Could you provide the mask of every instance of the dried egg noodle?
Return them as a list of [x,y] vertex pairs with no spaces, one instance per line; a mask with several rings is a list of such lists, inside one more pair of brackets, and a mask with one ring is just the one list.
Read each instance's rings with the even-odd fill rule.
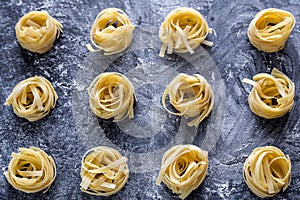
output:
[[58,97],[53,87],[49,81],[43,77],[35,76],[24,80],[20,82],[14,87],[13,92],[9,96],[6,101],[5,105],[12,106],[15,114],[21,117],[25,118],[30,121],[36,121],[44,117],[55,107],[56,101]]
[[293,15],[289,12],[282,10],[273,8],[269,8],[261,11],[257,13],[255,17],[251,22],[248,29],[248,37],[252,45],[258,49],[262,51],[271,53],[272,52],[276,52],[283,49],[287,40],[289,36],[292,31],[295,24],[295,19]]
[[170,149],[163,155],[161,167],[156,183],[158,186],[162,182],[167,185],[167,187],[171,189],[173,193],[180,194],[179,198],[184,199],[194,190],[202,183],[206,176],[208,168],[208,153],[193,145],[178,145],[174,146]]
[[199,12],[191,8],[179,8],[174,10],[169,13],[160,27],[159,34],[160,39],[163,44],[162,45],[159,56],[164,57],[166,49],[168,54],[172,54],[174,48],[174,52],[182,53],[189,52],[192,54],[194,49],[198,47],[202,43],[212,47],[213,43],[205,40],[208,33],[212,33],[212,29],[208,27],[208,24]]
[[252,112],[259,116],[267,119],[276,118],[280,117],[284,115],[292,109],[294,104],[294,89],[295,91],[294,83],[284,74],[275,68],[271,71],[271,75],[264,73],[257,74],[253,78],[254,81],[248,79],[244,79],[241,81],[252,85],[253,89],[249,95],[248,100],[249,105]]
[[253,150],[245,162],[243,172],[244,179],[246,183],[250,190],[260,198],[271,197],[275,195],[282,190],[285,191],[290,184],[291,176],[291,162],[289,157],[284,155],[284,153],[279,149],[270,145],[265,147],[259,147]]
[[28,148],[19,148],[19,153],[12,153],[12,158],[9,164],[7,172],[4,173],[7,180],[15,189],[28,193],[33,193],[42,191],[47,192],[51,185],[55,179],[56,175],[56,166],[54,161],[52,157],[47,155],[44,151],[38,148],[34,147]]
[[104,55],[110,55],[121,52],[127,48],[130,44],[132,40],[132,33],[135,27],[131,22],[125,12],[120,9],[116,8],[107,8],[100,12],[96,18],[92,27],[90,34],[90,39],[92,43],[96,49],[95,49],[88,43],[87,47],[91,52],[98,51],[104,50]]
[[15,26],[16,36],[20,44],[23,48],[27,49],[32,52],[36,52],[41,54],[46,52],[51,49],[56,38],[58,38],[62,29],[62,24],[52,17],[45,11],[32,11],[23,16]]
[[83,156],[82,162],[81,175],[82,181],[80,185],[83,192],[93,195],[102,196],[109,196],[116,193],[123,188],[127,181],[129,176],[129,170],[127,164],[126,165],[127,158],[122,156],[118,151],[112,148],[103,146],[99,146],[91,149]]
[[[193,126],[198,127],[201,121],[209,115],[212,110],[214,102],[214,94],[209,84],[205,78],[199,74],[195,74],[191,76],[183,73],[180,73],[171,81],[165,90],[162,99],[162,103],[164,108],[170,113],[175,115],[182,116],[187,117],[185,118],[196,117],[188,123],[189,126]],[[171,105],[180,113],[175,113],[170,111],[166,106],[166,100],[168,94],[169,96]]]
[[135,99],[135,95],[134,88],[131,82],[123,75],[119,73],[113,72],[105,72],[96,77],[89,86],[88,91],[90,98],[90,107],[93,113],[99,117],[105,119],[109,119],[114,117],[114,122],[120,121],[124,119],[128,116],[133,119],[134,115],[133,107]]

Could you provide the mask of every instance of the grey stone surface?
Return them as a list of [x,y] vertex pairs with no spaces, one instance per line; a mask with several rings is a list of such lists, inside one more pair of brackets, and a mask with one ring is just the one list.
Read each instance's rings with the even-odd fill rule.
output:
[[[244,161],[255,147],[269,145],[277,146],[290,156],[292,163],[292,182],[286,192],[278,194],[274,199],[300,199],[300,166],[299,151],[300,144],[299,123],[299,87],[300,79],[299,60],[300,30],[298,21],[287,43],[285,49],[277,53],[268,54],[257,51],[248,41],[246,31],[251,20],[259,10],[271,7],[281,8],[292,12],[299,21],[300,4],[297,0],[281,1],[212,0],[198,1],[157,1],[129,1],[62,0],[32,1],[12,0],[0,2],[1,29],[0,82],[0,199],[99,199],[81,192],[79,186],[81,180],[80,176],[81,158],[85,151],[92,146],[113,143],[121,152],[129,157],[129,165],[136,169],[145,162],[139,154],[153,151],[169,143],[186,142],[193,137],[193,143],[201,147],[207,147],[209,151],[209,169],[207,177],[201,186],[190,195],[187,199],[256,199],[255,195],[250,192],[243,180],[242,169]],[[220,85],[224,84],[226,90],[216,87],[216,91],[219,96],[226,95],[214,108],[214,112],[227,113],[219,116],[222,123],[216,125],[215,130],[211,128],[215,119],[213,114],[201,124],[195,135],[189,135],[174,141],[175,135],[184,129],[188,135],[194,131],[182,126],[183,120],[166,114],[161,111],[160,96],[164,82],[144,85],[137,90],[138,102],[135,108],[136,114],[135,124],[141,127],[147,126],[150,132],[160,131],[167,134],[160,138],[142,133],[131,131],[125,123],[116,124],[95,118],[88,109],[88,102],[78,101],[87,98],[85,79],[92,79],[97,72],[110,71],[121,71],[130,66],[124,73],[131,75],[133,83],[138,85],[140,80],[147,81],[137,75],[148,74],[149,70],[143,63],[149,63],[155,66],[158,74],[166,78],[165,85],[170,77],[163,74],[166,70],[173,68],[180,72],[193,73],[193,62],[189,63],[176,55],[167,56],[165,60],[156,59],[159,48],[154,38],[150,49],[130,49],[123,54],[108,59],[105,66],[96,67],[97,61],[102,56],[89,53],[85,46],[89,41],[89,32],[94,18],[100,10],[109,7],[118,7],[124,10],[139,29],[157,29],[168,12],[182,6],[193,7],[202,13],[210,26],[216,30],[217,37],[211,35],[207,38],[215,43],[212,48],[207,47],[199,48],[198,52],[204,52],[203,57],[198,56],[202,63],[209,54],[217,66],[214,70],[221,78]],[[257,117],[250,110],[246,99],[252,87],[241,83],[242,78],[249,78],[260,72],[270,72],[273,67],[280,69],[294,81],[296,88],[294,109],[288,114],[278,119],[268,120]],[[57,167],[57,178],[48,193],[27,194],[13,189],[8,183],[3,175],[9,162],[11,152],[16,152],[19,147],[29,147],[38,146],[54,157]],[[5,107],[3,103],[18,81],[35,75],[42,75],[51,81],[59,97],[56,107],[47,117],[34,123],[21,119],[14,114],[11,107]],[[14,27],[20,17],[31,10],[46,10],[63,24],[63,33],[50,51],[42,55],[34,54],[21,48],[15,38]],[[166,186],[159,187],[154,184],[158,170],[153,156],[153,168],[151,165],[142,173],[133,170],[125,187],[118,193],[108,199],[177,199]],[[217,86],[213,79],[213,75],[208,73],[207,78]],[[95,133],[100,130],[93,141],[90,133]],[[205,138],[215,141],[217,143],[209,143]],[[139,73],[129,73],[133,69]],[[157,116],[162,117],[162,121],[157,120]],[[146,163],[151,163],[151,158]]]

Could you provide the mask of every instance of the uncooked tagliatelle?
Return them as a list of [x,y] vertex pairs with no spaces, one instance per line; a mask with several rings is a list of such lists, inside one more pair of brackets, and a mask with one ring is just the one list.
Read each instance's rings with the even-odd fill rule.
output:
[[135,27],[136,26],[132,25],[130,20],[126,13],[120,9],[116,8],[108,8],[101,11],[96,18],[92,27],[90,34],[90,39],[95,48],[95,49],[88,43],[87,47],[91,52],[98,51],[104,50],[104,55],[110,55],[121,52],[127,48],[128,48],[131,43],[132,39],[132,33]]
[[105,72],[96,77],[89,86],[88,91],[90,98],[90,108],[94,114],[101,118],[106,119],[114,118],[114,123],[123,120],[128,116],[133,119],[134,115],[133,107],[135,99],[135,95],[134,88],[131,82],[127,78],[127,77],[119,73],[113,72]]
[[12,158],[9,164],[7,172],[4,173],[7,180],[15,189],[28,193],[33,193],[42,191],[47,192],[51,185],[55,179],[56,175],[56,166],[54,161],[52,157],[47,155],[44,151],[38,148],[34,147],[28,148],[19,148],[19,153],[12,153]]
[[289,12],[282,10],[274,8],[270,8],[261,11],[257,13],[255,17],[251,22],[248,29],[248,37],[252,45],[258,49],[262,51],[271,53],[272,52],[276,52],[283,49],[288,38],[294,27],[295,23],[295,19],[293,15]]
[[208,27],[208,25],[206,21],[199,12],[191,8],[186,8],[182,7],[184,8],[179,8],[172,11],[167,15],[164,21],[160,26],[159,35],[160,39],[163,44],[162,45],[159,56],[164,57],[166,49],[168,54],[172,54],[173,50],[176,52],[181,53],[189,52],[192,54],[197,47],[202,43],[212,47],[213,43],[205,40],[208,34],[208,33],[212,33],[212,29]]
[[33,11],[24,15],[18,22],[15,27],[16,35],[18,41],[23,48],[28,50],[32,52],[36,52],[41,54],[46,52],[51,49],[56,38],[58,38],[62,31],[62,27],[61,23],[52,17],[45,11]]
[[246,183],[250,190],[260,198],[271,197],[275,195],[282,190],[283,192],[287,189],[290,184],[291,178],[291,162],[289,157],[284,155],[284,153],[279,149],[270,145],[265,147],[259,147],[253,150],[245,162],[243,172],[244,179]]
[[[162,102],[163,106],[169,113],[180,116],[183,116],[187,118],[194,117],[194,119],[188,123],[189,126],[193,126],[198,127],[202,120],[208,116],[212,110],[214,102],[214,94],[210,85],[204,77],[198,74],[191,75],[183,74],[185,73],[180,73],[171,81],[165,90],[162,98]],[[167,95],[169,95],[170,103],[179,113],[176,113],[169,110],[166,105],[166,101]]]
[[36,76],[24,80],[20,82],[14,87],[13,92],[9,96],[6,101],[5,105],[12,106],[15,114],[21,117],[25,118],[30,121],[36,121],[44,117],[49,114],[50,110],[54,108],[58,97],[52,85],[45,77]]
[[293,82],[284,74],[275,68],[274,68],[270,74],[262,73],[255,75],[253,78],[254,81],[248,79],[244,79],[241,81],[252,85],[253,89],[249,95],[248,100],[249,105],[252,112],[261,117],[268,119],[276,118],[280,117],[284,115],[292,109],[294,104],[294,93],[295,87]]
[[208,168],[208,153],[193,145],[178,145],[174,146],[170,149],[163,155],[161,167],[156,183],[158,186],[162,182],[176,194],[180,194],[179,198],[184,199],[194,190],[202,183],[206,176]]
[[99,146],[91,149],[83,156],[82,162],[81,175],[82,181],[80,185],[83,192],[93,195],[100,196],[109,196],[116,193],[123,188],[127,181],[129,176],[129,170],[126,162],[127,158],[123,156],[116,150],[112,148],[103,146]]

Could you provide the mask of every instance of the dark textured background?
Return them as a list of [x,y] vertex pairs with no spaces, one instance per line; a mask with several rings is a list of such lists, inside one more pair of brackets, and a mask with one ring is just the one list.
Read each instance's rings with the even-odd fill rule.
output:
[[[66,0],[28,1],[17,0],[7,1],[0,1],[1,32],[0,42],[1,46],[0,89],[0,168],[0,199],[94,199],[95,197],[84,194],[79,190],[81,157],[87,149],[81,144],[75,129],[72,110],[72,92],[74,88],[78,69],[88,52],[85,46],[89,41],[89,31],[94,18],[100,10],[109,7],[118,7],[124,10],[135,24],[140,27],[158,27],[168,12],[175,8],[185,6],[194,8],[201,12],[207,20],[209,26],[215,29],[217,37],[208,37],[215,42],[212,48],[205,48],[215,61],[225,83],[227,97],[226,108],[227,112],[222,130],[222,134],[214,148],[209,152],[210,159],[208,176],[200,187],[190,195],[188,199],[253,199],[257,198],[247,188],[242,177],[242,167],[245,160],[254,148],[258,146],[273,145],[282,149],[292,159],[292,182],[286,192],[278,194],[275,199],[300,199],[300,166],[299,151],[300,144],[299,123],[299,94],[300,72],[299,68],[300,40],[300,30],[298,21],[284,49],[277,53],[268,54],[260,52],[253,48],[247,39],[246,32],[248,25],[257,12],[265,8],[274,7],[284,9],[293,13],[299,22],[300,4],[297,0],[282,1],[250,0],[219,0],[188,1],[169,0],[161,2],[144,0],[138,1],[112,1],[78,0],[70,1]],[[243,77],[249,78],[260,72],[269,72],[274,66],[286,73],[294,82],[296,87],[294,109],[287,115],[278,119],[266,120],[253,115],[248,106],[247,97],[251,87],[241,83]],[[9,162],[11,152],[20,148],[18,147],[38,146],[54,157],[57,165],[57,178],[48,192],[28,195],[12,188],[5,179],[3,174]],[[11,108],[3,105],[8,95],[19,81],[35,75],[44,76],[52,82],[59,97],[57,105],[50,115],[37,122],[31,123],[14,115]],[[15,38],[14,27],[20,17],[31,10],[46,10],[63,24],[63,34],[55,43],[54,47],[47,53],[42,55],[33,54],[20,48]],[[132,173],[126,186],[117,194],[110,199],[172,199],[177,197],[165,187],[159,187],[154,184],[158,171],[151,173]]]

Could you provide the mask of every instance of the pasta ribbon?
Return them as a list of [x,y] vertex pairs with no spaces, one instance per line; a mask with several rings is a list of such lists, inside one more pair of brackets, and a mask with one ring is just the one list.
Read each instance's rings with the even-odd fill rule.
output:
[[167,187],[173,191],[173,193],[180,194],[179,198],[184,199],[194,190],[202,183],[206,176],[208,168],[208,152],[202,150],[196,146],[192,145],[177,145],[168,150],[163,156],[162,161],[161,167],[156,183],[158,185],[160,185],[162,181]]
[[283,49],[288,38],[294,27],[295,23],[295,19],[293,15],[289,12],[282,10],[273,8],[269,8],[261,11],[257,13],[255,17],[251,22],[248,29],[248,37],[252,45],[258,49],[262,51],[271,53],[272,52],[276,52]]
[[7,180],[15,189],[28,193],[34,193],[39,192],[43,190],[44,193],[48,191],[56,176],[56,166],[54,161],[52,157],[47,155],[44,151],[38,148],[34,147],[28,148],[19,148],[19,153],[12,153],[12,158],[9,164],[7,172],[4,173]]
[[32,11],[23,16],[18,22],[15,27],[16,35],[18,41],[23,48],[28,50],[32,52],[36,52],[41,54],[46,52],[51,49],[56,38],[58,38],[62,31],[62,27],[61,23],[52,17],[45,11]]
[[182,7],[184,8],[179,8],[172,11],[167,15],[164,21],[160,26],[159,35],[161,42],[163,43],[159,54],[160,57],[164,57],[166,50],[168,54],[172,54],[174,48],[174,52],[182,53],[189,52],[193,55],[195,49],[202,43],[212,47],[213,43],[205,40],[208,34],[208,33],[212,33],[213,29],[209,28],[206,21],[199,12],[191,8],[186,8]]
[[272,197],[282,190],[285,191],[290,184],[291,178],[291,162],[289,157],[284,155],[284,153],[279,149],[270,145],[265,147],[259,147],[253,150],[245,162],[243,169],[243,176],[246,183],[249,189],[260,198]]
[[[180,73],[171,81],[165,90],[162,99],[162,103],[164,108],[170,113],[174,115],[180,116],[184,116],[186,118],[194,117],[194,119],[188,123],[189,126],[193,126],[198,127],[202,120],[208,116],[212,110],[214,102],[214,94],[212,90],[210,85],[204,77],[198,74],[195,74],[191,76],[183,73]],[[175,113],[169,110],[166,106],[166,100],[168,94],[169,96],[171,105],[180,113]]]
[[9,96],[6,101],[5,105],[9,106],[12,105],[15,114],[30,121],[36,121],[44,117],[49,114],[50,110],[54,108],[58,97],[52,85],[45,77],[36,76],[24,80],[20,82],[14,87],[13,92]]
[[96,77],[89,86],[88,91],[90,98],[90,108],[94,114],[101,118],[106,119],[114,118],[114,123],[123,120],[128,116],[133,119],[134,115],[133,107],[135,99],[135,95],[134,88],[131,82],[127,78],[127,77],[119,73],[113,72],[105,72]]
[[104,50],[104,55],[110,55],[115,54],[121,52],[127,48],[128,48],[131,43],[132,39],[132,33],[135,27],[136,26],[132,25],[130,20],[126,13],[120,9],[116,8],[108,8],[101,11],[96,18],[92,27],[90,34],[90,38],[91,42],[95,48],[95,49],[88,43],[87,48],[92,52]]
[[257,74],[253,78],[254,81],[248,79],[244,79],[241,81],[252,85],[253,89],[249,95],[248,100],[249,105],[252,112],[261,117],[268,119],[276,118],[280,117],[284,115],[292,109],[294,104],[294,93],[295,87],[293,82],[284,74],[280,71],[275,68],[271,71],[271,75],[264,73]]
[[127,181],[129,176],[129,170],[126,162],[127,158],[122,156],[118,151],[112,148],[103,146],[99,146],[91,149],[84,154],[82,161],[81,175],[82,181],[80,185],[83,192],[93,195],[100,196],[109,196],[116,193],[123,188]]

